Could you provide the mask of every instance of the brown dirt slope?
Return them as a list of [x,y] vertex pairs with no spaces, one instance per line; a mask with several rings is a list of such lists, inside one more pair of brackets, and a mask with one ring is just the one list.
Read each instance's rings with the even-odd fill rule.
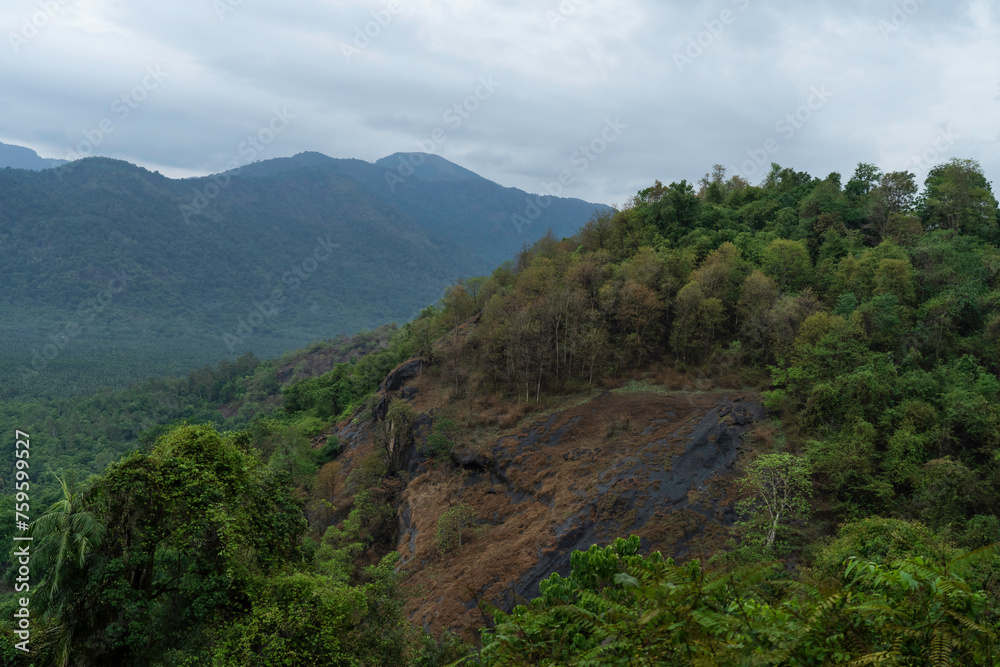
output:
[[[756,399],[737,392],[671,392],[655,388],[648,390],[606,392],[582,403],[531,419],[529,424],[500,431],[490,443],[468,446],[459,442],[451,462],[432,462],[415,455],[410,462],[410,479],[400,497],[397,551],[408,577],[405,584],[415,595],[409,606],[414,621],[436,633],[447,627],[464,633],[484,624],[477,602],[483,599],[505,610],[538,594],[538,583],[554,571],[568,576],[570,552],[632,534],[640,535],[644,548],[679,558],[712,556],[724,542],[734,517],[733,467],[744,432],[765,413]],[[442,555],[435,542],[438,518],[450,505],[467,502],[476,510],[477,524],[464,530],[462,546]],[[434,384],[409,372],[401,392],[423,416],[417,439],[428,432],[436,409]],[[344,474],[372,448],[365,427],[345,425],[340,434],[345,445]]]

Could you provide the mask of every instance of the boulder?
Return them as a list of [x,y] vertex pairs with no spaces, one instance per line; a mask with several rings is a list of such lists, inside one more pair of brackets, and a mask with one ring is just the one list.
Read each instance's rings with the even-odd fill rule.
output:
[[422,367],[423,363],[423,359],[412,359],[399,365],[389,373],[378,389],[379,393],[393,392],[399,390],[405,386],[418,375]]

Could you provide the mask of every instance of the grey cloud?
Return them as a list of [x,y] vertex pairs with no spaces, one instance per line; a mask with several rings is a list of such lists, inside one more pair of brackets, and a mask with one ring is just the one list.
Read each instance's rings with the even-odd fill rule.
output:
[[[1000,38],[993,4],[980,0],[950,3],[906,1],[808,3],[718,0],[698,4],[641,0],[514,0],[471,3],[455,0],[402,0],[386,22],[389,2],[227,0],[233,8],[220,19],[211,0],[182,0],[172,3],[78,0],[73,10],[43,29],[17,53],[0,43],[0,72],[5,96],[0,102],[0,137],[58,158],[107,115],[112,101],[141,81],[146,65],[161,63],[172,74],[95,150],[180,175],[221,170],[247,134],[260,128],[277,104],[295,109],[296,119],[261,157],[277,157],[307,150],[371,161],[398,151],[411,151],[438,126],[448,133],[435,152],[504,185],[536,191],[566,167],[575,150],[598,135],[607,117],[620,116],[630,127],[574,178],[565,195],[618,204],[655,179],[695,181],[717,161],[735,170],[772,135],[781,146],[767,158],[822,177],[835,170],[847,177],[862,159],[895,170],[933,143],[939,128],[950,122],[961,136],[948,150],[980,160],[991,179],[1000,176],[998,101]],[[480,76],[493,75],[503,85],[455,128],[442,124],[443,113],[473,91]],[[805,104],[813,85],[831,89],[834,95],[787,138],[775,125]],[[18,0],[0,10],[0,33],[14,32],[36,4]],[[370,41],[349,58],[343,52],[367,26]]]

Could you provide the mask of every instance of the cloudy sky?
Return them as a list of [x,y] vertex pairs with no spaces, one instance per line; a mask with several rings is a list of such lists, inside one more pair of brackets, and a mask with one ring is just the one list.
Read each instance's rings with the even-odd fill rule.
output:
[[909,169],[922,180],[928,168],[953,156],[978,159],[990,180],[1000,180],[1000,8],[992,1],[897,0],[652,2],[648,0],[299,0],[7,0],[0,8],[0,141],[31,147],[47,158],[94,154],[118,157],[175,177],[212,173],[232,164],[308,151],[372,161],[398,151],[431,151],[506,186],[538,192],[558,187],[565,195],[616,204],[654,181],[697,180],[717,162],[757,183],[772,161],[823,177],[834,170],[848,178],[859,161],[874,162],[885,170]]

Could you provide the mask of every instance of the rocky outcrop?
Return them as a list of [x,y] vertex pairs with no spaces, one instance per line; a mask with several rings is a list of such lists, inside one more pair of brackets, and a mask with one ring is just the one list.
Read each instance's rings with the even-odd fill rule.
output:
[[389,373],[378,389],[379,393],[395,392],[401,389],[416,378],[423,366],[423,360],[418,358],[409,360],[401,364]]
[[[568,576],[570,552],[632,534],[640,536],[644,548],[679,558],[708,557],[722,548],[735,517],[735,467],[746,431],[765,416],[760,402],[739,394],[647,391],[607,392],[582,403],[541,416],[518,428],[503,430],[493,440],[459,440],[448,461],[426,459],[419,444],[432,432],[437,408],[433,382],[420,374],[422,363],[415,358],[394,369],[380,386],[381,400],[373,412],[382,417],[392,397],[409,400],[418,414],[413,424],[415,444],[403,462],[405,486],[394,498],[398,508],[395,545],[386,544],[400,553],[399,567],[408,574],[404,586],[418,593],[408,607],[414,621],[434,631],[449,627],[459,631],[483,625],[478,603],[484,601],[505,609],[536,596],[539,582],[554,572]],[[462,547],[446,554],[439,554],[435,540],[438,519],[448,507],[461,502],[473,505],[477,526],[467,531]],[[372,449],[372,422],[355,421],[341,426],[343,476]]]
[[477,473],[484,473],[494,470],[495,462],[493,457],[473,450],[467,447],[458,447],[452,453],[450,458],[453,463],[461,468]]
[[[569,556],[574,550],[587,550],[592,544],[605,543],[614,537],[632,533],[642,535],[651,522],[659,523],[673,513],[688,510],[729,527],[736,519],[731,507],[719,503],[718,498],[702,497],[709,479],[731,470],[744,434],[753,422],[764,419],[763,405],[723,397],[717,407],[710,408],[688,434],[686,423],[670,431],[671,424],[678,426],[674,410],[645,426],[639,435],[652,438],[627,455],[607,459],[609,464],[596,478],[592,491],[577,511],[554,529],[555,547],[540,556],[538,563],[515,581],[505,596],[503,607],[510,608],[516,600],[530,599],[538,594],[538,583],[554,572],[567,577],[570,571]],[[554,415],[524,438],[518,438],[513,447],[499,445],[494,451],[498,456],[498,475],[503,477],[508,465],[516,465],[517,454],[540,443],[547,447],[560,446],[575,420],[554,429]],[[565,461],[599,460],[604,452],[601,447],[590,449],[577,447],[562,454]],[[683,556],[686,552],[684,545],[692,537],[685,532],[670,555]],[[642,541],[648,550],[651,540],[647,537]],[[517,491],[510,492],[512,497],[521,496]]]
[[[482,622],[476,603],[482,599],[505,609],[538,595],[538,583],[552,573],[569,574],[569,553],[631,534],[640,535],[644,548],[677,557],[706,557],[717,551],[728,537],[727,528],[734,520],[734,467],[745,432],[765,414],[759,402],[738,395],[641,392],[609,392],[582,404],[544,416],[528,426],[501,435],[491,447],[470,447],[460,442],[450,458],[455,467],[419,464],[401,500],[399,551],[406,570],[412,574],[407,584],[423,592],[410,606],[415,621],[433,629],[474,627]],[[460,550],[444,555],[437,553],[434,540],[437,519],[447,507],[461,501],[473,505],[480,525]]]

